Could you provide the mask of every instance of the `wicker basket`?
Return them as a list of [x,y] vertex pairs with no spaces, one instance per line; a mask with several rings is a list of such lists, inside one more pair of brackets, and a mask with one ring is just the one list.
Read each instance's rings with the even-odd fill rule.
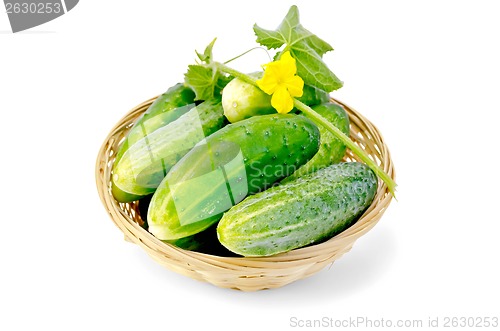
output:
[[[379,220],[391,202],[392,196],[383,182],[379,180],[379,187],[373,203],[355,224],[343,232],[325,242],[273,256],[256,258],[232,257],[223,257],[184,250],[162,242],[142,228],[137,203],[118,203],[113,197],[110,189],[111,171],[117,149],[136,119],[147,109],[156,98],[155,97],[133,108],[112,130],[104,142],[97,157],[96,172],[97,188],[101,199],[112,220],[124,234],[126,240],[139,245],[156,261],[169,269],[197,280],[206,281],[220,287],[249,291],[253,291],[280,287],[300,279],[311,276],[333,262],[351,249],[356,240],[371,229]],[[335,99],[332,100],[344,106],[349,115],[351,126],[351,139],[362,148],[394,179],[395,173],[389,151],[378,129],[369,121],[353,109]],[[346,161],[361,161],[348,150],[345,157]]]

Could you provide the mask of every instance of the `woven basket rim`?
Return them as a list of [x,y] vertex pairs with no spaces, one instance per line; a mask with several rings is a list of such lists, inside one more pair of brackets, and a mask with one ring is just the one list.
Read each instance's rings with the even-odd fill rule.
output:
[[[374,201],[361,217],[352,226],[335,236],[323,242],[276,255],[263,257],[230,257],[213,255],[205,253],[185,250],[159,240],[138,224],[130,214],[134,213],[129,204],[118,203],[113,197],[110,189],[111,169],[114,158],[114,148],[119,144],[134,122],[158,96],[155,96],[136,106],[120,119],[107,136],[100,148],[96,162],[96,185],[102,202],[112,220],[124,234],[125,239],[141,246],[155,260],[170,269],[193,278],[210,282],[218,286],[247,290],[256,290],[282,286],[296,280],[313,274],[337,259],[350,249],[356,240],[371,229],[379,220],[389,205],[393,197],[384,182],[380,180]],[[332,102],[336,102],[345,108],[351,121],[351,137],[355,136],[364,147],[370,149],[376,156],[371,155],[394,181],[395,179],[395,169],[388,149],[379,130],[367,119],[354,109],[339,100],[332,98]],[[260,274],[269,284],[254,281]],[[361,161],[351,154],[346,154],[350,160]],[[223,277],[232,279],[232,273],[236,274],[233,283]],[[304,273],[300,267],[308,268]],[[269,282],[269,276],[274,282]],[[275,272],[277,277],[272,278]],[[287,275],[298,275],[295,277]]]

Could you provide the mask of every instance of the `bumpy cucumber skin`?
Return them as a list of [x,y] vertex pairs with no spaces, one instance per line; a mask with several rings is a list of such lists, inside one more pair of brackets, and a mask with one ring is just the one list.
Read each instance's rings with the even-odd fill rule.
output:
[[[125,152],[136,142],[143,138],[147,134],[178,119],[181,116],[194,107],[194,99],[195,95],[193,91],[189,88],[179,83],[170,88],[164,93],[158,97],[137,121],[130,130],[126,138],[119,148],[114,162],[113,171]],[[112,180],[112,193],[116,200],[120,202],[131,202],[139,199],[143,196],[128,193],[122,190],[115,185],[114,180]]]
[[[319,170],[333,164],[340,162],[344,156],[346,151],[346,145],[330,133],[327,129],[320,125],[318,125],[320,132],[320,140],[321,144],[318,152],[310,161],[300,168],[289,177],[285,179],[285,182],[315,171]],[[336,103],[330,102],[311,107],[317,112],[342,131],[344,134],[349,135],[350,129],[350,124],[348,115],[343,106]]]
[[225,213],[218,225],[217,230],[219,241],[229,250],[244,256],[268,256],[284,252],[328,239],[351,226],[371,204],[377,191],[377,177],[365,164],[354,162],[335,164],[281,185],[273,187],[260,193],[248,197]]
[[[153,193],[173,165],[177,163],[197,142],[210,135],[228,123],[224,116],[220,98],[203,102],[174,121],[152,132],[128,148],[114,168],[113,181],[115,186],[128,194],[141,197]],[[174,149],[178,152],[172,154]],[[202,131],[200,133],[200,123]]]
[[[319,130],[313,122],[303,116],[274,114],[253,117],[227,126],[206,139],[206,144],[199,144],[174,166],[154,193],[148,212],[149,231],[158,238],[164,240],[171,240],[189,236],[202,231],[216,222],[222,217],[222,213],[241,200],[247,195],[266,189],[278,180],[290,174],[296,169],[307,162],[319,149]],[[182,203],[177,196],[174,200],[169,183],[182,183],[213,172],[228,164],[234,156],[234,146],[238,146],[242,153],[246,182],[242,178],[241,173],[226,171],[227,182],[231,184],[232,204],[222,210],[221,201],[227,201],[230,195],[226,189],[226,184],[219,181],[205,180],[196,185],[201,194],[193,194],[185,204],[186,208],[177,212],[176,204]],[[180,218],[185,221],[181,224]]]

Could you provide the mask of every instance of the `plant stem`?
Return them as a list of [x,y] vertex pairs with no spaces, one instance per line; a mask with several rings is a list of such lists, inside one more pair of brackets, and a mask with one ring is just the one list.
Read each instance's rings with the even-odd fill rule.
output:
[[389,175],[384,172],[367,154],[346,135],[339,129],[326,119],[315,111],[310,107],[296,99],[294,99],[294,104],[296,108],[300,110],[304,113],[315,122],[326,128],[329,131],[338,139],[343,143],[368,166],[374,171],[374,173],[386,183],[390,192],[394,197],[396,184]]
[[261,49],[265,51],[267,54],[270,61],[272,60],[269,54],[265,48],[258,46],[256,47],[254,47],[234,57],[228,60],[223,63],[225,65],[243,56],[252,51],[257,49]]
[[219,62],[214,62],[215,66],[219,68],[219,70],[228,74],[232,76],[240,79],[245,82],[246,82],[255,86],[257,86],[256,81],[257,79],[252,77],[249,75],[240,72]]
[[[307,115],[315,122],[324,127],[343,143],[369,167],[373,170],[376,175],[386,183],[390,192],[394,197],[396,184],[388,174],[382,169],[357,145],[346,135],[322,116],[305,104],[294,98],[294,103],[295,107]],[[250,84],[257,86],[255,78],[231,68],[222,63],[214,62],[220,71],[224,72],[242,80]]]

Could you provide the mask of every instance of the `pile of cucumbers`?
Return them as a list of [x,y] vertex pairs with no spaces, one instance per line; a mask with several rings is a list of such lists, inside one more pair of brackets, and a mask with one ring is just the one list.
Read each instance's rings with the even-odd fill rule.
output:
[[[147,230],[158,239],[181,248],[219,255],[267,256],[285,252],[329,239],[352,225],[371,204],[377,190],[378,177],[364,164],[356,162],[342,162],[347,147],[325,129],[298,111],[278,115],[262,96],[245,95],[244,83],[233,80],[223,89],[221,94],[206,100],[195,100],[195,93],[183,83],[176,84],[158,98],[134,124],[117,152],[113,166],[111,191],[117,201],[123,203],[139,201],[139,208]],[[349,135],[349,119],[344,107],[331,101],[327,93],[306,85],[301,101],[310,106],[343,132]],[[233,100],[235,94],[228,90],[237,89],[243,103]]]

